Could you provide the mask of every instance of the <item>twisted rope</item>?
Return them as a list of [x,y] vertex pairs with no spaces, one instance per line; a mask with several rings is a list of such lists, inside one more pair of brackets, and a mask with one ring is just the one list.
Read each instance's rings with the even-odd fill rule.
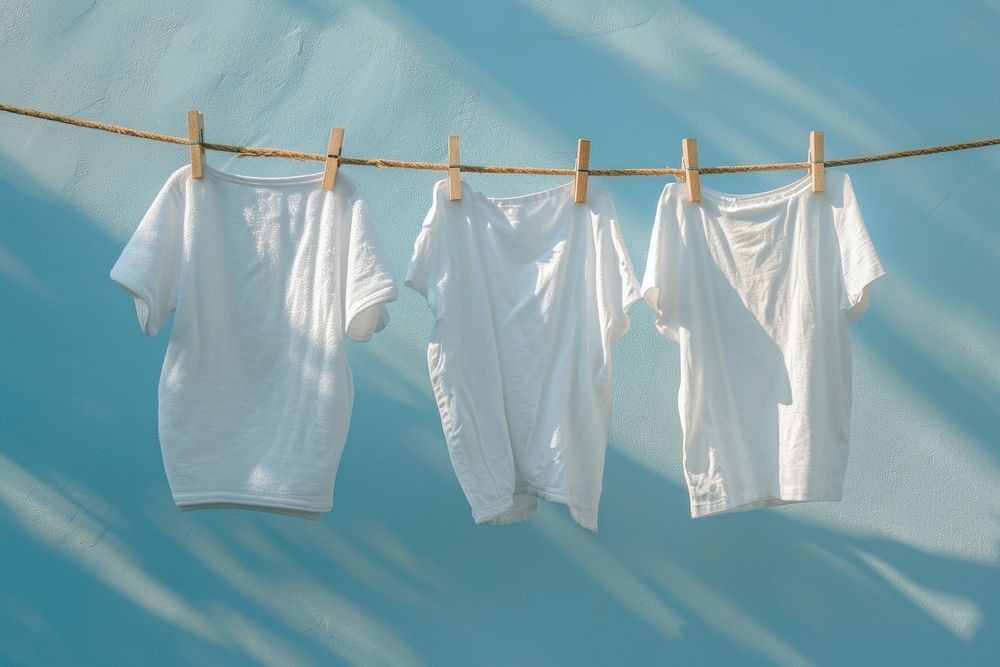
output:
[[[188,138],[152,132],[5,104],[0,104],[0,111],[145,139],[188,146]],[[837,167],[985,147],[1000,144],[1000,137],[841,159],[825,160],[826,167]],[[241,146],[204,142],[205,150],[234,153],[242,157],[277,157],[319,161],[325,160],[325,154],[261,147]],[[447,163],[439,163],[378,158],[359,158],[341,156],[340,164],[373,167],[444,171],[450,167]],[[472,173],[499,173],[570,176],[575,174],[575,169],[487,165],[459,165],[462,171]],[[810,162],[802,162],[699,167],[700,174],[718,174],[808,169]],[[681,168],[664,167],[660,168],[624,168],[590,169],[590,176],[644,176],[683,175]]]

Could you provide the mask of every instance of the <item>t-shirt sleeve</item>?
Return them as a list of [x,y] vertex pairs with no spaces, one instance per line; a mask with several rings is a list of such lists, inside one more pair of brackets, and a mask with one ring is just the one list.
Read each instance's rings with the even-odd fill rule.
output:
[[440,183],[435,188],[430,208],[414,243],[413,253],[408,268],[404,284],[413,289],[426,299],[431,310],[439,317],[443,315],[440,309],[444,303],[439,294],[442,277],[447,274],[447,254],[441,246],[442,239],[438,238],[439,234],[438,228],[441,223],[439,219],[447,203],[443,199],[443,189]]
[[689,260],[688,252],[677,217],[677,205],[669,184],[661,196],[656,212],[641,289],[644,299],[654,311],[656,327],[664,336],[675,342],[679,342],[679,331],[685,321],[682,287],[688,283]]
[[631,260],[627,251],[613,204],[610,204],[612,217],[610,227],[613,254],[608,258],[615,263],[613,267],[607,267],[607,275],[613,278],[604,285],[603,299],[609,312],[609,319],[607,329],[609,340],[613,341],[624,335],[629,329],[628,310],[634,302],[641,298],[640,286],[634,272]]
[[389,320],[387,304],[397,298],[397,289],[383,241],[366,202],[359,198],[353,200],[351,207],[351,220],[343,304],[344,312],[345,334],[353,340],[364,342],[370,340],[373,335],[385,328]]
[[183,256],[183,233],[185,209],[182,179],[175,174],[165,184],[144,216],[110,272],[110,278],[133,296],[139,324],[145,334],[153,337],[176,307]]
[[841,309],[846,311],[849,319],[855,319],[861,315],[868,306],[870,287],[873,282],[885,274],[865,226],[863,218],[855,196],[849,175],[844,174],[843,182],[842,205],[836,210],[835,223],[839,244],[842,275]]

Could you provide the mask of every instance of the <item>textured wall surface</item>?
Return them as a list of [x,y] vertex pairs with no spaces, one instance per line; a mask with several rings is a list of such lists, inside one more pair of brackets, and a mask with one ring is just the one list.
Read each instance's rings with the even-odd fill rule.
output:
[[[358,396],[332,513],[317,522],[237,511],[181,513],[172,505],[157,442],[156,388],[168,331],[151,340],[140,334],[130,300],[108,277],[110,267],[166,177],[186,160],[187,149],[2,114],[0,137],[0,663],[25,664],[689,664],[987,664],[1000,653],[1000,220],[1000,148],[853,167],[848,169],[888,276],[877,285],[872,309],[851,328],[855,349],[854,435],[844,501],[691,520],[681,473],[677,410],[678,350],[655,332],[650,311],[640,303],[632,311],[632,330],[615,346],[615,410],[598,536],[574,526],[561,506],[546,507],[525,524],[475,527],[450,466],[424,364],[431,311],[408,289],[392,307],[392,323],[374,342],[350,348]],[[593,139],[593,167],[678,165],[681,137],[698,136],[703,165],[804,159],[809,129],[824,129],[830,158],[998,135],[999,3],[810,3],[549,1],[545,2],[101,2],[5,2],[0,11],[0,100],[180,135],[189,107],[205,111],[207,140],[323,151],[331,125],[345,126],[347,154],[443,161],[449,132],[463,136],[463,162],[572,166],[577,137]],[[401,278],[438,173],[346,168],[367,192]],[[641,274],[661,178],[601,180],[614,193],[635,269]],[[277,175],[318,171],[318,165],[210,153],[211,165],[244,174]],[[466,180],[489,195],[528,193],[557,185],[563,178],[469,175]],[[710,187],[737,193],[776,187],[799,173],[704,177]]]

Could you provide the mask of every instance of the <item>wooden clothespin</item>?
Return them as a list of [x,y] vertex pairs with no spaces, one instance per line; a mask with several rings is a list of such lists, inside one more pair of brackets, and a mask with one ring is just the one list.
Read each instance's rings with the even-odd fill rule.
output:
[[695,202],[700,202],[700,173],[698,167],[698,162],[697,143],[695,138],[686,138],[682,140],[682,166],[689,196],[690,201]]
[[823,192],[825,184],[824,141],[824,133],[821,131],[810,131],[810,145],[808,155],[808,160],[810,163],[810,170],[812,177],[812,190],[814,193],[819,192]]
[[204,127],[203,114],[199,111],[191,109],[188,113],[188,127],[192,178],[201,179],[204,175],[204,162],[205,156],[203,131]]
[[334,191],[336,180],[340,162],[340,155],[342,147],[344,132],[343,128],[335,127],[331,130],[328,146],[327,157],[326,155],[322,185],[323,190]]
[[590,153],[591,143],[589,139],[582,138],[578,140],[578,145],[575,169],[575,176],[574,199],[574,203],[585,203],[587,199]]
[[461,200],[462,196],[461,187],[461,170],[459,164],[460,160],[459,155],[459,136],[455,135],[450,135],[448,139],[448,158],[449,200],[454,201]]

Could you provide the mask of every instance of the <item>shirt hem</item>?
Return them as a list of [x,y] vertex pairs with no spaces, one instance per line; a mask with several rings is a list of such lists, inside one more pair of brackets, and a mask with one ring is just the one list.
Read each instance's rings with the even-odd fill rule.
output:
[[173,498],[176,506],[183,510],[227,508],[235,508],[293,514],[307,518],[316,518],[332,509],[332,500],[319,500],[301,496],[275,494],[263,495],[234,492],[194,492],[192,493],[174,493]]
[[[528,518],[534,511],[519,513],[515,516],[505,517],[504,515],[514,507],[514,499],[512,495],[509,499],[481,508],[473,509],[472,513],[476,524],[489,523],[496,525],[502,525],[519,522]],[[533,495],[547,501],[565,505],[574,521],[582,527],[593,532],[599,532],[596,517],[583,512],[571,504],[564,492],[548,490],[527,486],[525,493]]]
[[698,501],[691,498],[691,518],[700,518],[713,515],[746,511],[783,505],[811,502],[831,502],[842,501],[843,497],[842,491],[833,491],[825,493],[808,493],[800,488],[792,488],[776,495],[770,491],[758,491],[738,496],[734,498],[726,498],[710,501]]

